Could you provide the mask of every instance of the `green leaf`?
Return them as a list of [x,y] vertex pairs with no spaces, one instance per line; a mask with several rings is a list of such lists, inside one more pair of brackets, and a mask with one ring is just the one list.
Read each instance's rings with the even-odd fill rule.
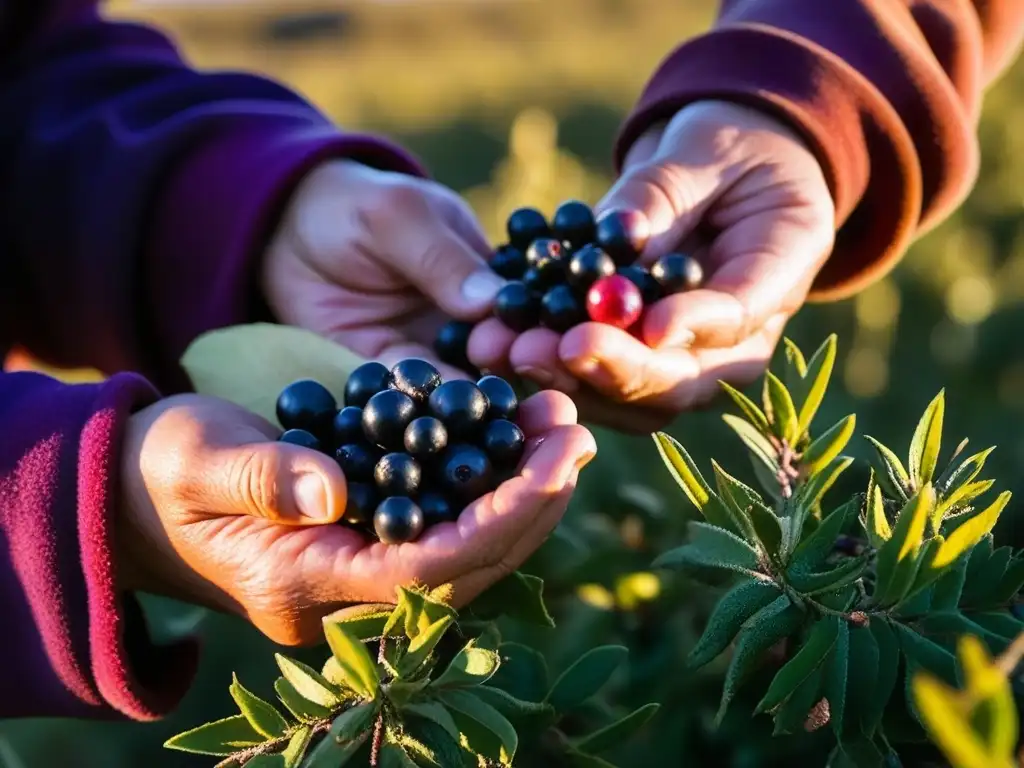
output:
[[330,714],[331,709],[304,698],[287,679],[281,677],[276,680],[274,687],[280,700],[289,711],[301,721],[322,719]]
[[[444,711],[456,730],[454,735],[434,721],[416,716],[409,716],[403,720],[403,729],[422,743],[427,744],[433,753],[435,762],[444,768],[478,768],[479,762],[477,757],[461,745],[461,735],[453,718],[440,703],[433,702]],[[425,768],[432,768],[431,763],[423,760]]]
[[847,683],[849,664],[849,624],[844,621],[839,624],[838,635],[825,664],[823,686],[825,696],[829,703],[830,715],[830,723],[837,735],[841,735],[844,719],[847,694]]
[[926,526],[935,502],[935,493],[932,485],[925,485],[902,509],[895,524],[892,537],[878,550],[876,570],[876,600],[881,605],[895,604],[904,596],[911,585],[916,571],[918,555],[922,545]]
[[[509,763],[513,759],[518,746],[518,736],[514,728],[502,714],[473,693],[463,690],[445,690],[439,694],[442,701],[449,709],[461,715],[474,721],[498,738]],[[498,757],[494,755],[486,755],[490,757]]]
[[719,385],[726,394],[733,400],[743,413],[746,423],[753,427],[762,437],[770,433],[770,427],[766,415],[748,396],[724,381],[719,381]]
[[810,711],[821,698],[820,694],[823,676],[823,667],[819,666],[808,676],[774,713],[775,728],[773,735],[779,735],[785,733],[797,734],[805,732],[805,726]]
[[311,741],[313,735],[313,731],[311,727],[306,726],[298,729],[293,733],[286,748],[281,754],[283,758],[283,768],[299,768]]
[[281,754],[263,754],[255,757],[245,762],[245,768],[287,768],[286,758]]
[[865,522],[864,527],[872,546],[877,549],[892,537],[892,530],[886,513],[881,489],[875,480],[875,474],[872,470],[865,502]]
[[774,557],[778,554],[782,539],[782,529],[778,518],[773,511],[766,506],[761,498],[755,491],[727,473],[717,462],[712,462],[720,495],[731,507],[744,532],[752,543],[759,543],[767,555]]
[[702,511],[712,493],[710,487],[704,479],[690,456],[680,443],[668,434],[661,432],[657,432],[652,435],[660,455],[670,473],[696,508]]
[[797,427],[799,436],[804,434],[809,428],[825,396],[833,369],[836,355],[837,343],[837,335],[831,334],[812,356],[807,365],[806,373],[804,377],[806,384],[806,394],[802,397],[799,410]]
[[971,612],[970,618],[973,622],[984,628],[986,632],[1007,641],[1015,639],[1024,629],[1024,623],[1016,618],[1009,612],[1004,610],[1000,611]]
[[426,662],[439,642],[453,622],[453,617],[445,616],[434,623],[412,640],[406,652],[399,661],[397,667],[400,679],[413,676]]
[[660,707],[658,703],[649,703],[635,710],[628,715],[578,740],[574,745],[578,750],[594,754],[599,754],[615,748],[631,738],[656,714]]
[[774,476],[780,469],[778,461],[777,452],[771,442],[749,422],[729,414],[725,414],[722,418],[734,431],[749,450],[752,458],[770,471]]
[[565,768],[617,768],[613,764],[597,756],[584,753],[570,747],[564,754],[560,756],[565,763]]
[[541,723],[543,728],[554,723],[556,719],[556,712],[552,706],[538,702],[520,700],[502,689],[486,685],[482,685],[473,689],[473,693],[501,713],[513,723]]
[[951,611],[934,612],[922,617],[914,623],[916,628],[938,643],[952,646],[960,636],[969,634],[977,636],[993,646],[1000,645],[1002,640],[998,635],[992,635],[982,626],[976,623],[956,609]]
[[1011,492],[1007,491],[1001,494],[988,508],[968,520],[957,528],[947,537],[937,554],[933,566],[936,570],[950,565],[963,554],[978,544],[982,538],[991,532],[1011,497]]
[[457,742],[459,741],[459,731],[451,715],[443,705],[435,701],[426,701],[405,705],[402,709],[403,713],[432,721],[442,728]]
[[238,679],[237,675],[233,673],[233,681],[229,689],[231,695],[239,709],[256,731],[268,739],[282,736],[290,725],[274,706],[263,700],[245,688]]
[[458,652],[442,675],[434,680],[431,687],[438,688],[445,688],[468,687],[480,685],[488,681],[498,669],[501,662],[499,654],[489,649],[477,647],[476,641],[471,640]]
[[489,684],[499,687],[519,699],[534,702],[542,702],[549,689],[549,680],[547,664],[543,655],[533,648],[515,642],[505,642],[497,649],[501,660],[498,670],[489,680]]
[[693,668],[698,668],[710,662],[726,649],[741,629],[744,623],[756,613],[777,599],[781,593],[778,585],[773,582],[759,579],[749,579],[740,582],[722,597],[715,605],[702,635],[691,651],[686,663]]
[[957,668],[955,656],[944,648],[906,625],[899,623],[891,624],[896,630],[902,650],[906,657],[908,666],[908,672],[923,669],[936,675],[951,685],[955,685],[957,681]]
[[409,640],[413,640],[419,633],[424,631],[435,622],[447,616],[457,619],[457,615],[454,609],[446,603],[434,599],[417,590],[401,587],[397,589],[399,602],[405,624],[405,633]]
[[378,764],[379,768],[418,768],[417,764],[402,747],[392,743],[385,743],[381,747]]
[[811,596],[826,591],[836,591],[862,577],[868,566],[870,559],[866,556],[845,559],[836,567],[822,572],[808,573],[797,571],[790,573],[788,579],[791,586],[803,595]]
[[861,716],[861,722],[865,733],[872,735],[881,722],[885,709],[897,685],[901,653],[899,641],[889,623],[880,619],[870,621],[869,628],[878,647],[878,664],[874,674],[874,691],[870,701],[870,706],[864,709]]
[[165,748],[191,753],[218,756],[228,756],[240,750],[260,744],[266,739],[253,728],[244,715],[237,715],[202,725],[168,739],[164,744]]
[[311,668],[304,664],[278,653],[275,658],[283,676],[301,697],[313,703],[323,707],[332,708],[340,703],[337,689],[321,675]]
[[956,692],[929,675],[923,674],[914,677],[912,683],[915,703],[930,736],[956,768],[1010,768],[1014,763],[1009,759],[1001,766],[993,760],[993,756],[969,721],[970,712],[962,704]]
[[876,481],[888,496],[902,502],[909,500],[908,493],[912,487],[910,477],[899,458],[887,447],[873,437],[865,435],[865,439],[872,445],[877,455],[873,465],[876,476]]
[[966,577],[967,563],[967,558],[963,557],[938,578],[933,589],[932,606],[934,610],[949,610],[955,608],[959,603]]
[[806,395],[806,383],[803,379],[807,372],[807,365],[803,353],[793,341],[784,337],[782,340],[783,344],[784,358],[782,377],[793,396],[795,402],[802,402]]
[[337,662],[345,679],[347,686],[364,698],[371,700],[377,697],[380,681],[376,664],[361,641],[347,632],[343,624],[324,623],[324,632],[334,658]]
[[874,699],[878,693],[876,682],[876,673],[879,668],[880,650],[874,635],[868,626],[851,626],[849,628],[849,657],[848,668],[850,672],[846,685],[845,728],[850,733],[861,731],[869,735],[873,732],[865,721],[865,715],[874,708]]
[[688,525],[690,543],[664,553],[655,560],[652,567],[689,569],[714,568],[734,571],[748,575],[757,574],[760,566],[757,553],[751,546],[737,536],[718,527],[704,523],[691,521]]
[[359,750],[369,737],[379,708],[377,702],[365,702],[347,710],[335,719],[328,734],[321,740],[309,755],[303,768],[343,768]]
[[808,475],[812,475],[822,470],[841,453],[848,443],[854,433],[856,422],[856,416],[851,414],[833,426],[810,444],[803,453],[800,460],[801,465]]
[[933,481],[940,450],[944,413],[944,391],[940,391],[927,407],[915,430],[910,447],[908,462],[909,469],[914,488],[920,488]]
[[502,615],[521,622],[554,628],[555,624],[543,600],[544,583],[541,578],[516,571],[490,588],[472,602],[469,610],[472,614],[482,619],[496,619]]
[[396,606],[382,603],[368,603],[349,606],[335,611],[323,618],[323,624],[333,623],[343,624],[347,633],[363,642],[379,639],[384,633],[384,628]]
[[720,724],[726,713],[728,707],[742,683],[755,666],[764,652],[797,630],[803,617],[802,611],[786,596],[782,596],[761,610],[746,622],[737,639],[734,653],[727,671],[720,704],[716,719],[716,725]]
[[764,696],[754,710],[755,714],[775,710],[823,663],[835,643],[839,633],[840,618],[831,615],[820,618],[812,627],[806,640],[795,654],[777,672]]
[[966,507],[973,501],[988,492],[996,484],[994,479],[963,484],[940,502],[941,517],[950,518],[961,509]]
[[1024,558],[1013,557],[999,581],[990,594],[991,602],[995,604],[1008,604],[1017,596],[1024,584]]
[[953,461],[935,484],[941,496],[945,497],[957,489],[974,481],[981,472],[988,457],[995,449],[994,445],[965,459],[958,465],[954,465]]
[[789,568],[790,575],[797,572],[806,572],[819,568],[834,550],[836,540],[857,508],[856,502],[852,501],[839,507],[822,520],[818,527],[797,546],[793,553]]
[[811,508],[820,503],[825,494],[832,487],[839,477],[854,461],[852,457],[846,456],[840,456],[832,461],[828,466],[808,480],[799,490],[799,498],[802,505],[806,508]]
[[624,646],[608,645],[592,649],[583,655],[559,676],[544,700],[561,713],[567,713],[592,697],[605,686],[615,672],[627,658],[629,652]]
[[769,371],[765,376],[765,410],[775,435],[781,440],[785,440],[790,446],[795,446],[800,434],[799,424],[794,404],[790,394],[780,379]]

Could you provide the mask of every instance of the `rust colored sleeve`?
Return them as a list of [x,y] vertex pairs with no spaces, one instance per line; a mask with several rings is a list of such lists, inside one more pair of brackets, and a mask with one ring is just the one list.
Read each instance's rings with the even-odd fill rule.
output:
[[818,277],[811,298],[825,300],[847,297],[891,270],[915,237],[944,218],[964,199],[974,182],[979,162],[975,131],[983,91],[1013,59],[1024,35],[1024,0],[723,0],[713,30],[681,45],[661,63],[623,127],[616,146],[616,161],[620,166],[630,146],[647,129],[692,102],[704,99],[731,100],[771,111],[798,129],[822,162],[836,204],[838,233],[835,250]]

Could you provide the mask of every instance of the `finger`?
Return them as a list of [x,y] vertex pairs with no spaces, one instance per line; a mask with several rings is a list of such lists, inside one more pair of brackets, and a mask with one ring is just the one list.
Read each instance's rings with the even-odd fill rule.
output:
[[338,522],[344,514],[347,498],[347,486],[341,469],[331,457],[296,445],[276,442],[254,442],[243,444],[211,447],[195,458],[188,494],[190,501],[206,516],[250,516],[285,525],[320,525]]
[[638,404],[618,402],[584,386],[578,393],[574,394],[573,399],[579,411],[579,419],[581,423],[594,424],[619,432],[638,435],[645,435],[666,429],[678,415],[677,411],[660,408],[652,404],[642,403]]
[[[640,136],[627,152],[622,169],[627,170],[632,167],[646,162],[656,153],[668,121],[660,121],[652,126]],[[598,212],[606,209],[603,201],[597,207]]]
[[699,347],[733,347],[761,328],[769,317],[780,314],[791,315],[801,306],[821,265],[830,251],[833,237],[830,219],[821,217],[813,206],[783,210],[771,210],[743,219],[720,234],[709,250],[711,275],[702,289],[669,297],[650,307],[643,321],[643,340],[653,348],[679,347],[691,343]]
[[545,390],[523,400],[520,406],[517,421],[527,438],[545,435],[557,427],[576,424],[578,415],[576,404],[565,394],[552,390]]
[[518,336],[516,332],[511,330],[499,320],[492,317],[483,320],[474,327],[470,335],[467,348],[467,355],[471,363],[481,370],[485,370],[508,376],[513,371],[508,361],[511,349]]
[[569,370],[568,371],[558,356],[558,348],[561,337],[555,332],[545,328],[533,328],[516,337],[509,352],[509,361],[516,374],[532,381],[542,387],[554,389],[571,394],[575,393],[579,387],[579,383]]
[[445,314],[463,320],[473,320],[485,314],[505,281],[488,267],[483,255],[431,208],[429,196],[420,189],[402,187],[386,196],[381,204],[392,206],[391,210],[378,215],[379,223],[373,226],[371,247],[416,288],[432,299]]
[[448,203],[444,211],[444,219],[456,234],[463,238],[466,243],[475,251],[488,260],[493,256],[494,251],[474,212],[468,203],[457,194],[451,193],[448,197]]

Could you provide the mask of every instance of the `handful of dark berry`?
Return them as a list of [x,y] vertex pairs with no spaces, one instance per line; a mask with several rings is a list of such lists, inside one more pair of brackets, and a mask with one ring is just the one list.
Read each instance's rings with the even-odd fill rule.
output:
[[[636,263],[650,235],[648,220],[639,211],[611,210],[597,217],[587,204],[572,199],[560,205],[550,222],[535,208],[521,208],[512,213],[507,222],[508,243],[499,246],[490,264],[494,272],[510,281],[496,296],[494,315],[518,334],[540,325],[561,334],[582,323],[591,321],[631,330],[639,323],[645,308],[666,296],[698,288],[704,279],[700,263],[691,256],[675,252],[661,257],[649,270]],[[455,320],[442,329],[434,345],[440,357],[450,364],[466,368],[466,343],[473,325]]]
[[515,423],[519,401],[510,384],[498,376],[486,376],[475,383],[464,380],[443,381],[438,369],[422,359],[404,359],[390,370],[381,363],[369,362],[352,371],[344,389],[344,406],[340,410],[334,397],[321,383],[311,380],[296,381],[282,391],[276,404],[277,419],[285,430],[279,439],[333,455],[346,475],[349,499],[343,521],[374,533],[383,542],[392,544],[416,540],[427,526],[446,521],[454,521],[467,505],[491,491],[515,472],[524,453],[525,435]]

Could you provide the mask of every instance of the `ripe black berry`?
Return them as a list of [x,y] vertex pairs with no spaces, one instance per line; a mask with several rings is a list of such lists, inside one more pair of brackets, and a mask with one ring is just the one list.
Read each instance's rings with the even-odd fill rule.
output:
[[652,276],[650,272],[641,266],[635,264],[619,268],[617,272],[628,279],[640,289],[641,294],[644,305],[654,304],[664,296],[663,289],[657,280]]
[[699,262],[692,257],[684,254],[672,253],[662,257],[651,267],[651,273],[654,278],[662,287],[665,294],[672,294],[694,289],[699,287],[703,280],[703,270]]
[[646,217],[642,212],[633,210],[610,210],[600,216],[596,224],[596,240],[598,245],[608,253],[618,266],[625,266],[634,262],[641,254],[650,236],[650,226]]
[[357,525],[369,523],[372,519],[380,498],[375,487],[371,483],[347,482],[347,504],[343,519],[346,522]]
[[424,526],[424,516],[418,505],[411,498],[400,496],[394,496],[383,500],[377,507],[373,517],[374,529],[379,539],[385,544],[396,544],[415,540],[422,533]]
[[367,439],[387,450],[400,450],[403,446],[405,429],[416,415],[416,405],[412,398],[398,390],[387,389],[374,395],[363,409],[362,428]]
[[429,398],[429,407],[431,414],[442,421],[447,429],[450,440],[471,439],[477,436],[486,417],[489,406],[488,398],[475,383],[464,380],[452,380],[441,385]]
[[386,366],[379,362],[373,361],[361,365],[350,375],[345,387],[344,398],[345,405],[364,407],[372,396],[387,388],[390,373]]
[[346,406],[337,412],[333,420],[332,432],[333,436],[332,444],[338,446],[362,441],[364,438],[362,430],[362,408],[355,406]]
[[488,423],[483,434],[482,443],[483,450],[487,453],[494,465],[500,468],[509,468],[517,466],[522,457],[525,446],[525,435],[517,425],[504,419],[498,419]]
[[332,422],[337,408],[337,403],[333,395],[320,383],[309,379],[305,379],[290,384],[280,393],[276,405],[276,416],[283,429],[301,429],[320,437],[329,437]]
[[441,361],[463,370],[470,370],[472,367],[467,355],[468,340],[474,324],[464,321],[452,320],[445,324],[439,331],[434,342],[434,350]]
[[612,257],[596,246],[587,244],[573,255],[568,264],[567,273],[567,279],[570,285],[580,291],[585,291],[595,282],[599,279],[614,274],[616,267]]
[[432,491],[422,493],[418,498],[417,502],[423,514],[425,526],[429,527],[444,522],[454,522],[458,517],[458,512],[443,494]]
[[404,447],[408,453],[418,458],[426,458],[438,454],[446,448],[448,439],[447,429],[439,419],[429,416],[423,416],[415,419],[409,424],[404,433]]
[[535,327],[539,319],[539,301],[535,294],[522,282],[509,282],[498,293],[495,300],[495,316],[510,329],[519,332]]
[[494,471],[491,461],[485,452],[474,445],[463,444],[450,447],[442,457],[439,480],[448,496],[464,504],[469,503],[481,497],[493,489]]
[[381,455],[378,449],[364,443],[354,443],[341,446],[335,451],[335,458],[345,475],[347,481],[356,482],[370,482],[373,478],[375,466]]
[[430,395],[442,382],[441,374],[433,365],[422,359],[411,358],[400,361],[390,371],[389,388],[405,393],[419,405],[425,404]]
[[575,200],[563,202],[553,215],[551,228],[555,237],[567,243],[574,249],[593,241],[595,234],[595,221],[592,209],[585,203]]
[[550,270],[546,273],[540,269],[535,267],[531,267],[526,270],[521,281],[526,287],[537,303],[537,308],[539,313],[539,298],[553,282],[552,277],[554,276]]
[[526,250],[526,258],[529,266],[544,269],[548,268],[552,263],[559,263],[565,258],[565,252],[563,246],[558,240],[547,238],[542,238],[533,242]]
[[514,420],[517,414],[519,405],[518,398],[510,384],[503,378],[489,374],[478,381],[477,385],[487,398],[489,403],[487,418],[492,419],[501,419]]
[[377,463],[374,470],[374,481],[381,496],[415,496],[419,489],[422,478],[422,471],[418,462],[410,455],[396,452],[384,455]]
[[491,269],[500,276],[510,280],[517,280],[521,278],[527,267],[527,260],[524,251],[509,244],[498,248],[490,263]]
[[588,320],[585,306],[574,292],[567,284],[553,286],[543,297],[541,304],[541,310],[540,321],[542,325],[558,333],[563,333]]
[[295,445],[319,451],[321,448],[321,444],[317,437],[306,430],[300,429],[288,429],[278,439],[278,441]]
[[541,212],[532,208],[522,208],[515,211],[509,216],[506,225],[509,242],[520,249],[525,249],[536,239],[547,236],[550,232],[547,221]]

